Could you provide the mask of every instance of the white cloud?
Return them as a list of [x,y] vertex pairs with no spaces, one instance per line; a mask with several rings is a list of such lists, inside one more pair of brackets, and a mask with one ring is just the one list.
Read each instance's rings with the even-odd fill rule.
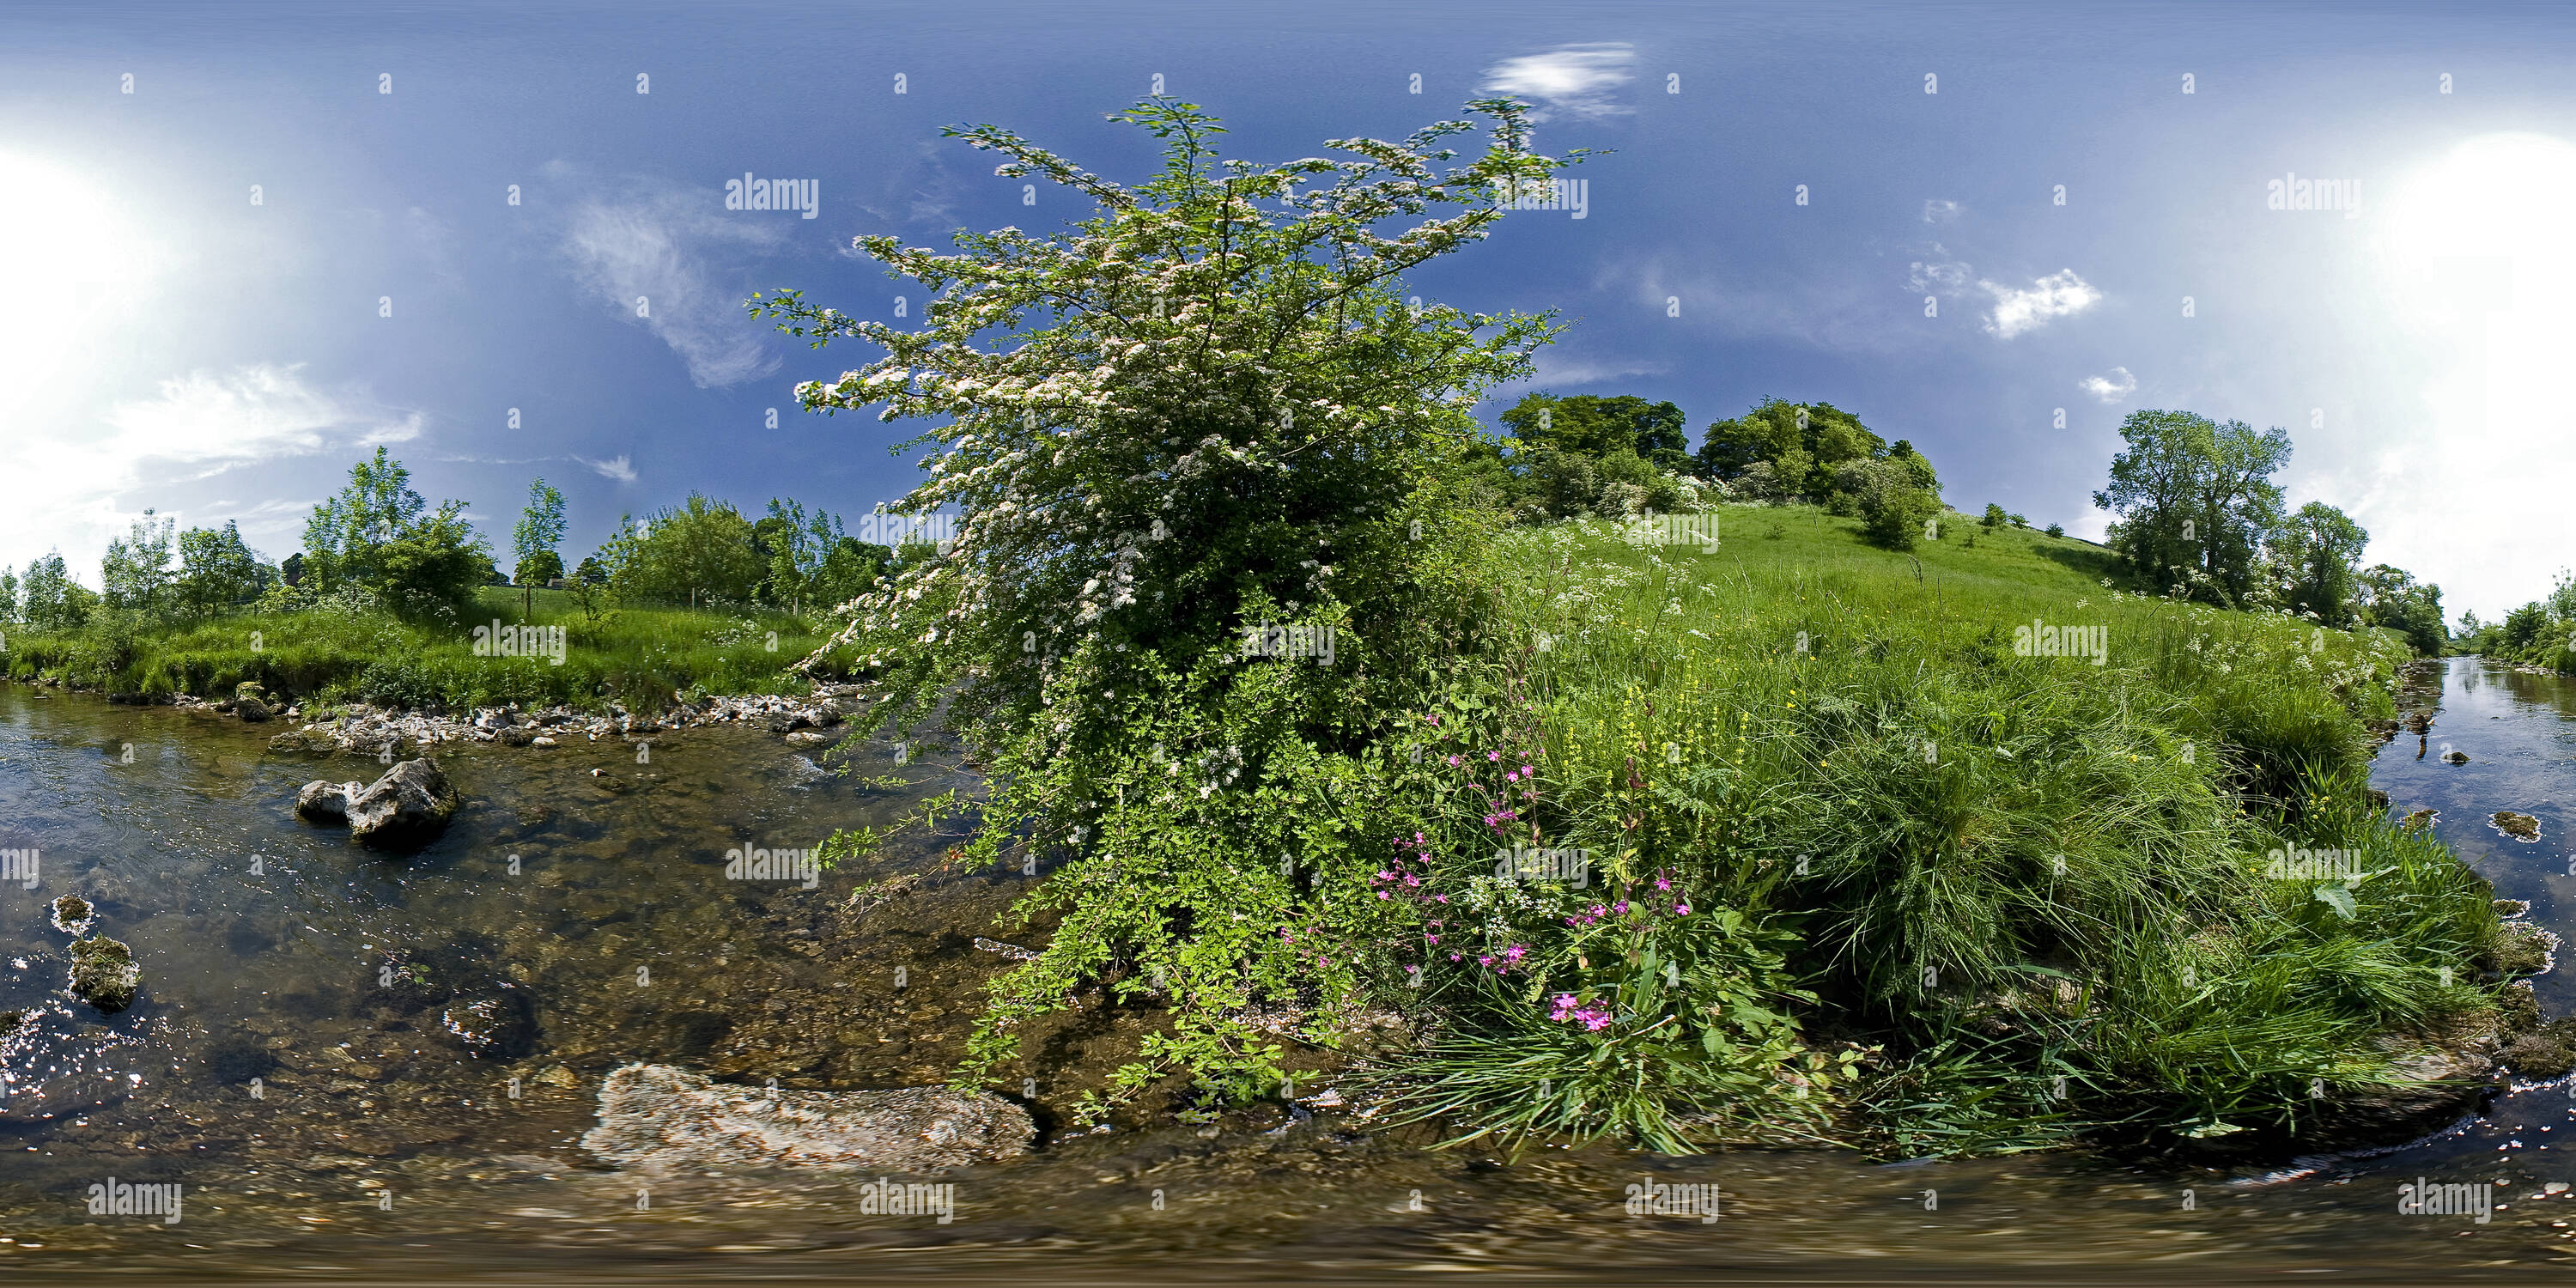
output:
[[727,218],[718,198],[705,191],[666,189],[583,203],[571,215],[563,244],[579,282],[624,318],[641,323],[679,355],[699,388],[728,386],[775,371],[781,360],[769,350],[763,330],[740,307],[748,291],[723,282],[711,261],[728,245],[776,246],[784,237],[774,226]]
[[1520,99],[1543,109],[1532,116],[1536,120],[1548,119],[1546,109],[1553,108],[1579,118],[1596,118],[1628,112],[1609,97],[1612,92],[1629,81],[1634,48],[1624,42],[1565,45],[1554,50],[1508,59],[1487,70],[1484,91]]
[[1971,267],[1964,262],[1944,258],[1948,252],[1936,242],[1929,253],[1933,258],[1909,264],[1908,288],[1916,291],[1954,295],[1965,287],[1971,275]]
[[1991,294],[1996,302],[1985,328],[1999,338],[2007,339],[2042,326],[2054,318],[2073,315],[2090,307],[2102,298],[2101,292],[2082,280],[2073,270],[2069,269],[2036,280],[2030,288],[2021,289],[1981,280],[1980,287]]
[[573,459],[604,477],[622,483],[631,483],[637,481],[638,475],[632,467],[630,457],[624,453],[613,458],[594,460],[575,456]]
[[1955,200],[1943,199],[1927,199],[1924,204],[1921,222],[1930,223],[1937,223],[1955,219],[1961,211],[1961,204]]
[[[117,501],[129,493],[169,514],[178,512],[156,493],[189,482],[290,458],[411,441],[426,427],[423,412],[382,406],[360,387],[326,388],[305,382],[301,365],[256,364],[222,372],[199,371],[161,381],[155,397],[116,404],[96,420],[55,422],[29,429],[13,444],[12,465],[24,478],[44,480],[44,487],[23,490],[9,507],[0,507],[0,549],[36,553],[40,547],[58,545],[76,566],[94,562],[93,553],[134,516]],[[279,529],[289,522],[290,502],[267,502],[239,511],[219,503],[183,520],[204,523],[206,512],[242,520],[246,530]]]
[[2114,366],[2107,376],[2090,376],[2079,382],[2079,387],[2094,398],[2106,404],[2120,401],[2137,391],[2137,380],[2125,367]]

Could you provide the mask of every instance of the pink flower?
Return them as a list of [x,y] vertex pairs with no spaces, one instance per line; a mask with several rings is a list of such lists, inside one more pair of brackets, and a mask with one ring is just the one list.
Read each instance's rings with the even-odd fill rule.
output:
[[1520,769],[1520,774],[1526,777],[1534,774],[1534,768],[1530,765],[1524,764]]
[[1458,767],[1461,763],[1461,757],[1453,754],[1448,759],[1448,763],[1450,767]]
[[1381,890],[1376,892],[1376,897],[1380,900],[1385,900],[1389,898],[1388,891]]
[[1671,888],[1670,880],[1659,877],[1655,883],[1656,889],[1660,891],[1669,891]]
[[1500,756],[1498,751],[1490,751],[1487,753],[1489,762],[1500,760]]
[[1690,906],[1684,903],[1674,905],[1674,914],[1686,916],[1691,912]]

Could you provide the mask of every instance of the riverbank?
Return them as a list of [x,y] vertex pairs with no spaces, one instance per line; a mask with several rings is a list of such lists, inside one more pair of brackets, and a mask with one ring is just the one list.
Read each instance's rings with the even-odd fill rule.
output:
[[847,679],[828,657],[809,674],[789,670],[828,640],[830,628],[809,618],[775,611],[618,606],[599,593],[486,587],[472,614],[451,623],[408,622],[361,602],[316,604],[270,612],[243,611],[209,619],[157,621],[104,609],[78,628],[55,631],[11,629],[0,646],[0,678],[98,692],[126,702],[226,701],[248,682],[283,700],[320,708],[354,704],[406,711],[555,708],[613,716],[612,707],[654,713],[712,695],[805,697],[815,682]]

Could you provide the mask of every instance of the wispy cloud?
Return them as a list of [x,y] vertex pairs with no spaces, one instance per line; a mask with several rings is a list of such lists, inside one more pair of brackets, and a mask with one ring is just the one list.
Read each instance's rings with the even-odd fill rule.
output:
[[1981,280],[1980,287],[1992,295],[1996,303],[1986,322],[1986,330],[2000,338],[2009,339],[2042,326],[2055,319],[2082,312],[2103,298],[2101,292],[2086,282],[2070,268],[2038,279],[2029,288],[2016,288]]
[[2106,376],[2090,376],[2079,382],[2080,388],[2093,397],[2106,404],[2119,402],[2135,392],[2138,386],[2136,379],[2126,368],[2114,366]]
[[1964,288],[1973,274],[1970,266],[1964,262],[1948,258],[1946,250],[1936,242],[1928,253],[1929,259],[1912,262],[1909,266],[1908,286],[1911,290],[1953,296]]
[[731,250],[776,247],[785,236],[777,227],[726,216],[717,200],[701,189],[639,188],[618,198],[589,200],[573,208],[561,245],[580,284],[626,319],[643,325],[681,357],[694,383],[703,388],[728,386],[775,371],[781,359],[768,346],[764,333],[740,308],[747,291],[728,282],[716,263]]
[[604,477],[620,483],[633,483],[638,477],[627,454],[621,454],[613,458],[599,460],[577,457],[571,458]]
[[1962,208],[1958,201],[1946,199],[1927,199],[1923,206],[1922,223],[1938,223],[1950,221],[1958,217]]
[[1550,349],[1543,349],[1535,356],[1533,377],[1527,383],[1546,386],[1587,384],[1636,376],[1661,374],[1667,369],[1664,363],[1618,358],[1599,358],[1562,354]]
[[1564,45],[1554,50],[1507,59],[1487,70],[1484,91],[1520,99],[1539,107],[1532,119],[1545,120],[1554,110],[1579,118],[1597,118],[1629,112],[1612,98],[1612,93],[1630,80],[1635,50],[1626,42]]

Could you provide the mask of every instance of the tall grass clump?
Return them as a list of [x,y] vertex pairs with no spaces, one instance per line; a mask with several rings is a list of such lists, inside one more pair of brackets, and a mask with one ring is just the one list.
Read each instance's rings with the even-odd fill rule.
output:
[[[1725,544],[1717,552],[1636,542],[1637,529],[1569,524],[1512,538],[1501,595],[1517,647],[1484,677],[1511,713],[1465,738],[1472,784],[1442,845],[1420,850],[1442,944],[1419,946],[1424,999],[1450,1037],[1402,1069],[1416,1113],[1466,1120],[1470,1136],[1615,1135],[1665,1150],[1724,1138],[1832,1134],[1890,1153],[1967,1152],[2044,1146],[2088,1133],[2155,1139],[2298,1128],[2323,1101],[2396,1083],[2393,1060],[2447,1019],[2491,1005],[2494,915],[2483,883],[2423,834],[2396,832],[2366,799],[2367,718],[2388,715],[2387,683],[2406,650],[2389,638],[2119,594],[2078,578],[2083,559],[2027,559],[2054,539],[1997,532],[1972,553],[1927,543],[1928,561],[1850,552],[1848,545]],[[1499,877],[1495,853],[1515,846],[1587,854],[1594,887]],[[2348,880],[2283,879],[2264,856],[2294,846],[2358,855]],[[1675,919],[1667,901],[1692,908],[1676,949],[1638,921]],[[2075,656],[2047,656],[2033,628],[2077,628]],[[1849,526],[1801,514],[1812,539]],[[1491,766],[1509,761],[1532,771],[1497,785]],[[1479,766],[1478,742],[1507,753]]]

